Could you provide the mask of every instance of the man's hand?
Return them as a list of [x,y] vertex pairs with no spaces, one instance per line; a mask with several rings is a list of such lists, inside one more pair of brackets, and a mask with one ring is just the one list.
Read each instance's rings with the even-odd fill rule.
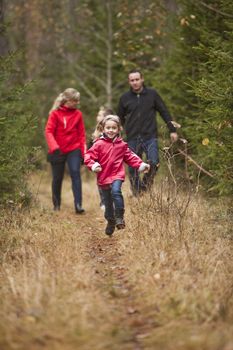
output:
[[179,137],[177,133],[176,132],[172,132],[171,134],[170,132],[170,136],[171,142],[176,142],[177,141]]

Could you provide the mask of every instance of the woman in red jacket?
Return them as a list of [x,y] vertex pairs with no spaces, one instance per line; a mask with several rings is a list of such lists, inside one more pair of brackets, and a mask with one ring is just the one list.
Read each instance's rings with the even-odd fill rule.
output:
[[91,170],[97,173],[97,182],[99,187],[101,187],[104,199],[105,209],[105,217],[108,223],[104,232],[108,235],[112,235],[116,226],[119,230],[125,228],[124,215],[124,201],[121,190],[122,184],[125,178],[124,162],[141,172],[149,171],[150,165],[145,163],[134,153],[130,150],[128,146],[119,135],[121,129],[119,117],[114,115],[108,115],[101,122],[103,130],[103,136],[96,140],[92,147],[86,152],[84,160],[85,165]]
[[50,112],[45,130],[45,135],[48,146],[48,160],[51,164],[52,170],[52,199],[54,207],[54,210],[60,210],[61,200],[61,190],[65,167],[65,163],[67,162],[72,182],[72,188],[74,199],[75,212],[81,214],[85,211],[82,207],[82,187],[80,171],[81,162],[84,156],[86,145],[85,130],[82,113],[77,107],[80,99],[80,93],[76,90],[72,88],[68,88],[57,97]]

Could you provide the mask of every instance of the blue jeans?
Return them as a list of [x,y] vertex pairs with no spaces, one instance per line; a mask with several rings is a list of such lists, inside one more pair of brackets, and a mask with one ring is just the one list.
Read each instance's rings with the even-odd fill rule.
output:
[[66,154],[63,161],[55,163],[51,163],[52,169],[52,174],[53,178],[52,181],[52,198],[54,206],[60,206],[61,202],[61,194],[63,177],[64,177],[65,164],[67,160],[67,163],[72,182],[72,188],[74,199],[75,209],[78,203],[82,207],[82,185],[80,172],[81,160],[82,159],[81,154],[81,150],[77,149]]
[[104,200],[105,208],[105,217],[107,220],[116,218],[115,217],[115,211],[124,209],[124,201],[121,189],[123,181],[121,180],[116,180],[106,189],[102,187],[102,192]]
[[129,175],[132,192],[136,195],[142,191],[150,188],[153,184],[154,177],[157,171],[159,165],[159,161],[158,142],[156,138],[152,138],[145,141],[140,135],[136,139],[128,141],[128,145],[132,151],[136,153],[141,159],[144,153],[145,153],[147,161],[151,167],[149,172],[144,175],[142,181],[140,178],[137,170],[129,166]]

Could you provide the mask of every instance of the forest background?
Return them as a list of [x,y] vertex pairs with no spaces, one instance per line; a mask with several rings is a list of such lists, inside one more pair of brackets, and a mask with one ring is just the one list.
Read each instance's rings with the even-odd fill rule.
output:
[[[16,0],[8,1],[0,0],[0,28],[1,32],[0,45],[1,62],[0,83],[1,104],[0,109],[0,196],[2,205],[26,205],[31,198],[26,183],[26,176],[33,167],[40,167],[46,157],[46,149],[43,133],[49,110],[55,97],[67,87],[77,88],[81,94],[80,108],[84,115],[87,130],[90,135],[95,123],[95,118],[100,106],[106,105],[116,110],[119,96],[128,89],[127,74],[130,69],[139,67],[144,74],[146,85],[155,87],[164,99],[172,114],[175,121],[181,124],[180,136],[189,142],[167,147],[167,156],[175,159],[181,181],[185,178],[195,182],[197,178],[203,190],[212,195],[231,196],[233,192],[233,145],[232,141],[233,71],[233,3],[228,0],[141,0],[136,2],[129,0],[62,0],[58,1],[32,0]],[[161,123],[160,134],[165,146],[167,133],[166,127]],[[175,156],[181,152],[187,153],[191,158]]]

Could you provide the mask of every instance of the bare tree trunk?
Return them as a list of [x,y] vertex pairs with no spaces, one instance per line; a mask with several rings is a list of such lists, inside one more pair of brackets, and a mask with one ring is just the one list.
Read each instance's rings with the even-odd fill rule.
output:
[[7,38],[5,34],[5,25],[4,20],[5,6],[5,2],[4,0],[0,0],[0,56],[4,56],[8,51],[8,43]]
[[175,0],[164,0],[165,5],[168,10],[172,12],[175,12],[176,13],[178,9],[177,1]]
[[108,107],[112,108],[112,34],[113,36],[112,27],[112,13],[111,0],[109,0],[106,5],[107,9],[107,16],[108,24],[107,22],[108,27],[107,48],[107,80],[106,85],[107,103]]
[[25,39],[27,46],[26,56],[27,66],[27,78],[32,79],[35,74],[39,72],[40,66],[40,56],[39,52],[40,44],[42,37],[41,25],[43,20],[43,17],[37,5],[37,0],[31,0],[29,4],[25,5]]

